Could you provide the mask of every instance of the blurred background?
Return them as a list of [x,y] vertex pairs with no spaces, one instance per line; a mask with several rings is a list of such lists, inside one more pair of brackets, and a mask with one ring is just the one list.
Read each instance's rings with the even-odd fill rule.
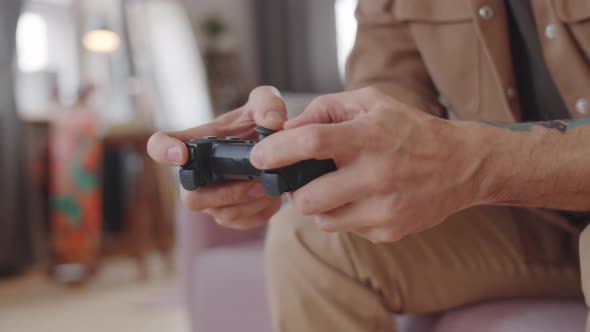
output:
[[2,0],[0,7],[0,331],[234,331],[269,331],[261,253],[264,229],[239,233],[218,228],[206,215],[185,211],[175,203],[178,184],[172,169],[158,167],[148,157],[145,150],[147,138],[157,130],[176,130],[199,125],[244,103],[251,89],[262,84],[274,85],[284,93],[291,117],[301,111],[315,95],[343,90],[344,64],[354,42],[356,27],[354,16],[356,0]]

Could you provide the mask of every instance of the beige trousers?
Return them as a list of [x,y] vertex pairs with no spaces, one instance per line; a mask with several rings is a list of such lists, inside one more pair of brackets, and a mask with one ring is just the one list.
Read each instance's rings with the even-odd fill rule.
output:
[[[318,231],[311,219],[300,215],[287,204],[272,220],[267,238],[266,255],[270,302],[275,332],[350,331],[396,331],[392,313],[434,313],[467,304],[493,300],[526,298],[567,299],[582,299],[578,255],[566,246],[573,236],[521,209],[505,207],[477,207],[456,214],[440,225],[423,233],[407,237],[396,243],[375,245],[353,234],[327,233]],[[583,236],[581,246],[583,252],[590,253],[590,240]],[[590,282],[590,269],[582,267],[582,276]],[[586,294],[590,295],[590,285],[585,285]],[[590,237],[590,230],[583,234]]]

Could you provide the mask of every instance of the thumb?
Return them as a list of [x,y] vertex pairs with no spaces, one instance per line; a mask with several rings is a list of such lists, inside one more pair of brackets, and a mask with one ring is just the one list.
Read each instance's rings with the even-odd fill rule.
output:
[[283,99],[279,91],[275,87],[269,86],[262,86],[253,90],[250,95],[247,103],[246,108],[250,118],[253,119],[256,125],[271,129],[276,131],[282,129],[284,124],[287,120],[287,109]]
[[286,122],[284,126],[285,129],[290,129],[310,124],[319,124],[338,123],[352,120],[357,117],[363,108],[358,107],[359,101],[355,97],[354,92],[345,92],[341,93],[328,95],[317,97],[307,106],[302,114]]

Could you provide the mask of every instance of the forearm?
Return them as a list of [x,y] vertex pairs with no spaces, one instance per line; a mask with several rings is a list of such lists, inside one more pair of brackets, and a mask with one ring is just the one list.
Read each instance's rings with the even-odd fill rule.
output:
[[580,119],[576,120],[552,121],[503,125],[487,123],[469,123],[471,134],[478,138],[474,141],[483,151],[480,155],[483,159],[481,170],[478,175],[477,183],[484,202],[488,204],[510,205],[580,211],[590,211],[590,144],[590,119]]

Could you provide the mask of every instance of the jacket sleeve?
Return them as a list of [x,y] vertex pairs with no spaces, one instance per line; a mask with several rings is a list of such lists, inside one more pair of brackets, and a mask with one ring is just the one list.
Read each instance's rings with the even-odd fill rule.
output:
[[359,0],[356,15],[358,23],[358,28],[355,45],[348,60],[347,67],[347,85],[349,89],[357,89],[365,87],[374,87],[402,102],[437,116],[443,116],[443,110],[438,102],[436,90],[406,23],[395,20],[394,7],[395,0]]

